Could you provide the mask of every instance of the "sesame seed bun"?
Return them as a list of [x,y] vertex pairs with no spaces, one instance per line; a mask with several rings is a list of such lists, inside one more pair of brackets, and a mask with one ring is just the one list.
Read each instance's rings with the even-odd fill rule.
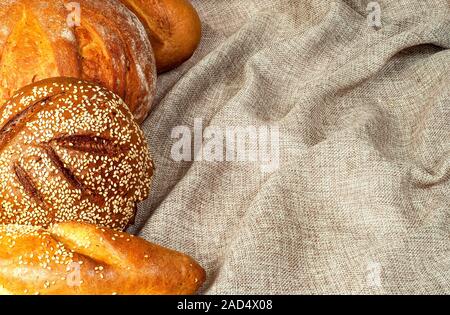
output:
[[38,82],[23,88],[0,108],[0,175],[2,179],[0,186],[0,224],[13,224],[49,227],[56,223],[71,221],[86,222],[123,231],[134,219],[136,203],[148,198],[153,172],[153,166],[147,143],[141,130],[134,120],[132,114],[120,97],[100,86],[73,78],[55,78]]

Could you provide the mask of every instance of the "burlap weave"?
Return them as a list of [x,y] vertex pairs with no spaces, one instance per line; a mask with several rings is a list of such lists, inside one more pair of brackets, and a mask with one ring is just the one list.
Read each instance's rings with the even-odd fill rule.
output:
[[[156,161],[157,170],[151,198],[140,206],[135,232],[148,239],[190,254],[204,266],[208,273],[208,280],[203,290],[205,294],[364,293],[450,293],[450,2],[446,0],[380,0],[382,27],[373,26],[368,18],[374,5],[365,0],[193,0],[205,25],[202,45],[192,60],[173,72],[160,76],[155,109],[144,126]],[[251,162],[175,162],[170,152],[176,140],[170,136],[174,127],[183,126],[193,127],[195,119],[203,119],[204,127],[255,126],[278,125],[280,132],[280,168],[270,174],[262,172],[259,164]]]

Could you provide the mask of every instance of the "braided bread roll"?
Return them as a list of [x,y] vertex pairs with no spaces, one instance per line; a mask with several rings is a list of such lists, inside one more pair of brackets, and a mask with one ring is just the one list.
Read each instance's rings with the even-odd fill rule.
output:
[[152,47],[144,27],[137,17],[118,0],[78,0],[73,2],[61,0],[10,0],[0,2],[0,106],[20,88],[31,83],[48,78],[57,77],[75,77],[102,85],[120,96],[130,108],[138,122],[142,122],[150,111],[155,91],[156,71]]
[[122,230],[132,223],[135,213],[136,203],[145,200],[149,194],[153,172],[153,165],[143,133],[135,122],[129,109],[118,96],[104,88],[91,83],[71,78],[55,78],[38,82],[23,88],[0,108],[0,215],[0,224],[16,224],[48,227],[58,222],[77,221],[90,223],[118,230]]
[[147,242],[141,239],[127,234],[80,223],[65,223],[56,225],[47,230],[37,227],[10,225],[0,227],[0,294],[30,295],[39,294],[50,295],[61,294],[68,295],[102,294],[106,295],[125,294],[194,294],[205,280],[205,272],[192,258],[176,252]]

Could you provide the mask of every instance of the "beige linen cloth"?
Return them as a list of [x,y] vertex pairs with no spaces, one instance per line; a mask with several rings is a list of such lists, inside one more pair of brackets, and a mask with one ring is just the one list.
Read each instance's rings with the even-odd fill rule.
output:
[[[446,0],[381,0],[373,4],[363,0],[194,0],[204,25],[203,42],[192,60],[173,72],[160,76],[155,108],[144,126],[157,166],[152,196],[142,204],[133,231],[148,239],[187,253],[197,259],[207,269],[208,279],[202,290],[203,294],[294,294],[345,293],[349,294],[416,293],[450,293],[450,2]],[[252,162],[175,162],[170,154],[176,140],[170,136],[176,126],[193,127],[195,119],[203,119],[203,127],[256,126],[278,125],[280,132],[280,166],[272,173],[261,172],[260,164]],[[382,27],[374,27],[368,17],[379,4]]]

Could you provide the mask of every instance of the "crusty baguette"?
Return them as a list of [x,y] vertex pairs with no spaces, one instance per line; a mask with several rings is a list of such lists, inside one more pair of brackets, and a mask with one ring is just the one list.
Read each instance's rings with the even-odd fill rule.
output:
[[48,295],[90,295],[179,294],[193,294],[200,288],[205,279],[205,271],[191,258],[182,254],[150,243],[142,239],[127,234],[82,223],[63,223],[54,226],[48,230],[37,227],[10,225],[0,226],[0,293],[6,294],[25,295],[39,294]]
[[0,224],[21,224],[47,227],[55,223],[71,221],[81,221],[121,230],[131,223],[134,217],[136,203],[146,199],[150,192],[153,167],[146,139],[125,103],[116,95],[102,87],[72,78],[54,78],[37,82],[22,89],[4,105],[0,107]]
[[[64,76],[79,78],[99,84],[118,94],[130,108],[138,122],[142,122],[150,111],[155,91],[156,71],[151,44],[144,28],[140,20],[118,0],[79,0],[75,1],[53,0],[2,0],[0,4],[0,105],[22,87],[31,83],[48,78]],[[77,12],[76,6],[65,8],[68,3],[79,5],[81,10]],[[79,25],[77,19],[78,12],[80,18]]]
[[164,72],[172,69],[178,66],[190,58],[198,46],[201,38],[201,23],[197,12],[188,0],[120,0],[136,14],[143,23],[147,30],[154,50],[158,72]]

